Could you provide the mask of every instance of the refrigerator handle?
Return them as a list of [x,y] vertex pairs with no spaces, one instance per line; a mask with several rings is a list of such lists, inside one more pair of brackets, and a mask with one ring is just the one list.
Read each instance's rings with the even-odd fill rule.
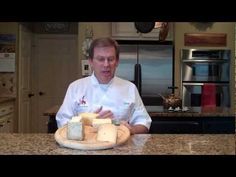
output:
[[141,95],[142,87],[141,89],[142,82],[141,69],[141,65],[139,64],[135,64],[134,75],[134,83],[136,86],[138,90],[140,95]]

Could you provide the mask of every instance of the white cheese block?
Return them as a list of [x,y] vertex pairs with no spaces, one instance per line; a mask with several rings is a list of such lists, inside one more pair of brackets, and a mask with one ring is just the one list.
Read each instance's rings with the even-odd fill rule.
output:
[[112,122],[112,120],[108,118],[104,119],[98,119],[96,118],[92,120],[92,125],[94,128],[98,128],[100,125],[105,124],[111,124]]
[[83,124],[86,125],[90,125],[91,127],[92,123],[92,120],[98,117],[100,115],[96,113],[82,113],[78,115],[82,117]]
[[116,143],[117,139],[117,132],[118,134],[117,126],[116,126],[112,124],[103,124],[99,126],[98,129],[97,137],[97,141],[106,141],[114,143]]
[[72,117],[73,118],[69,121],[81,122],[82,117],[80,116],[76,116]]
[[72,117],[72,118],[69,122],[68,120],[67,129],[67,138],[71,140],[77,140],[82,141],[84,138],[84,126],[80,116],[76,117]]

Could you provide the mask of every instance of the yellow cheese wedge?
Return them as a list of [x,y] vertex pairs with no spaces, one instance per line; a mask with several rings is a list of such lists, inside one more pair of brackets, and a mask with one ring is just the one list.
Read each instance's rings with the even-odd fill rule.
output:
[[98,129],[97,137],[97,141],[106,141],[111,142],[115,144],[117,140],[117,132],[118,134],[117,126],[116,126],[112,124],[103,124],[99,126]]
[[86,125],[90,125],[91,127],[92,123],[92,120],[98,117],[100,115],[96,113],[88,113],[84,112],[86,113],[81,113],[78,115],[82,117],[83,124]]
[[78,121],[76,122],[81,122],[82,117],[80,116],[73,116],[71,120],[72,121],[76,121],[74,122]]
[[94,128],[98,128],[100,125],[105,124],[111,124],[112,122],[112,120],[108,118],[104,119],[97,118],[99,119],[96,118],[92,120],[92,125]]

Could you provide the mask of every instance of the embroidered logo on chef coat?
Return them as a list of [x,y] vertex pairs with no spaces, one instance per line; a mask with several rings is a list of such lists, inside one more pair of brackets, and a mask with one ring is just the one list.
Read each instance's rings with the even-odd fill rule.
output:
[[87,103],[85,99],[85,96],[84,96],[80,99],[79,100],[79,104],[78,102],[79,106],[87,106]]

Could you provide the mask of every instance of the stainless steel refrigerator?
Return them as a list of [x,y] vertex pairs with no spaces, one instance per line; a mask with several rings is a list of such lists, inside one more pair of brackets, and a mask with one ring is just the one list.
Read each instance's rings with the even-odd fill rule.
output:
[[115,75],[128,80],[134,83],[137,87],[145,105],[162,105],[162,99],[159,94],[163,95],[167,95],[173,93],[173,82],[173,58],[174,54],[173,46],[172,42],[166,42],[162,43],[153,41],[118,41],[120,48],[120,62]]

